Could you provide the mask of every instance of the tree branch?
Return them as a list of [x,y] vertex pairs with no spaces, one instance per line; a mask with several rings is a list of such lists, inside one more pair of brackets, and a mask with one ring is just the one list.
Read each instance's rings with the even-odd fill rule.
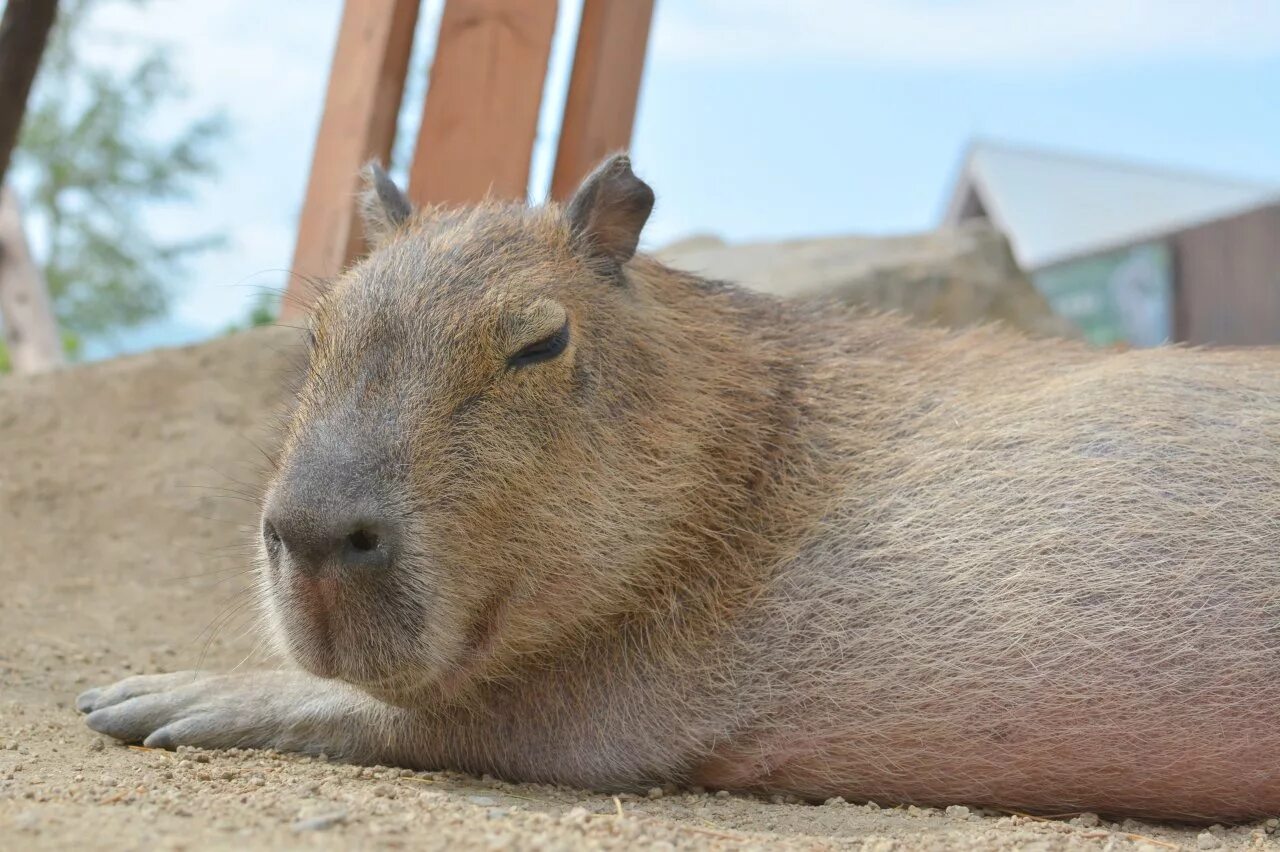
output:
[[0,24],[0,186],[2,186],[21,125],[29,93],[56,15],[58,0],[8,0]]

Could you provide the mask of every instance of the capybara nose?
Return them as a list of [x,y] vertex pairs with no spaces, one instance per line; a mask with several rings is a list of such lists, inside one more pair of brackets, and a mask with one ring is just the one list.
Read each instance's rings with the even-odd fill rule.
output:
[[346,513],[336,513],[330,517],[299,511],[286,512],[269,512],[264,519],[262,533],[269,555],[287,555],[293,570],[309,575],[316,575],[326,572],[337,574],[355,573],[385,569],[391,563],[393,538],[390,527],[385,521]]

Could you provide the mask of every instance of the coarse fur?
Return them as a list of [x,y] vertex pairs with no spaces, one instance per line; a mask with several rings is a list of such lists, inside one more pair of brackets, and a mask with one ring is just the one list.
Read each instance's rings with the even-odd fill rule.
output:
[[[579,209],[492,204],[403,215],[374,176],[383,242],[315,305],[310,367],[266,502],[267,518],[347,511],[394,529],[395,559],[380,572],[302,571],[296,558],[264,546],[261,598],[279,648],[306,672],[136,678],[80,697],[94,729],[153,745],[264,746],[609,789],[677,783],[802,796],[1220,821],[1280,814],[1280,377],[1275,353],[1170,348],[1108,354],[992,328],[951,332],[820,303],[785,302],[670,269],[632,250],[648,209],[625,160],[611,160],[583,188],[614,202],[612,209],[580,194]],[[510,356],[569,322],[569,346],[558,358],[513,368]]]

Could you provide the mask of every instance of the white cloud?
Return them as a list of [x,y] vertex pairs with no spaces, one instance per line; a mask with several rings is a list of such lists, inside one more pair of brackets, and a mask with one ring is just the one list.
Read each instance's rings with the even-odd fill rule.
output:
[[685,0],[658,5],[652,53],[656,62],[731,63],[768,63],[777,62],[864,64],[937,69],[1051,69],[1089,64],[1127,64],[1170,59],[1253,59],[1280,56],[1280,3],[1269,0],[907,0]]

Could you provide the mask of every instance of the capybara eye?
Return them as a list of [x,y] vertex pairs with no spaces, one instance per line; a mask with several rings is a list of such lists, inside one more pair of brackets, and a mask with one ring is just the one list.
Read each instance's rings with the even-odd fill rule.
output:
[[514,368],[523,367],[549,360],[561,355],[567,347],[569,340],[569,324],[567,319],[563,326],[553,334],[524,347],[508,359],[508,366]]
[[282,540],[274,525],[264,519],[262,533],[262,537],[268,551],[268,554],[274,557],[278,552],[282,544]]

